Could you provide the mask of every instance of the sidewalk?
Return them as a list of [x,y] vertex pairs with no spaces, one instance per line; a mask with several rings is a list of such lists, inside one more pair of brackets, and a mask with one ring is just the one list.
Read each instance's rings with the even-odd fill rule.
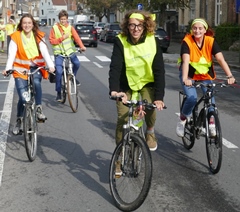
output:
[[[180,42],[176,42],[172,41],[168,49],[167,53],[163,53],[164,62],[167,63],[176,63],[177,65],[177,61],[180,56],[180,46],[181,46]],[[240,68],[240,52],[234,51],[222,51],[226,61],[228,64],[230,68]],[[0,53],[0,66],[4,66],[6,65],[7,57],[7,53],[6,48],[5,46],[5,51],[4,53]],[[218,64],[217,62],[216,65]]]
[[[180,56],[180,49],[181,44],[177,42],[172,41],[170,44],[170,45],[167,52],[163,54],[164,61],[167,63],[176,63],[177,65],[177,61]],[[228,64],[230,68],[240,68],[240,52],[236,51],[222,51],[223,54],[225,59]],[[216,60],[214,59],[216,63],[216,65],[218,64]]]

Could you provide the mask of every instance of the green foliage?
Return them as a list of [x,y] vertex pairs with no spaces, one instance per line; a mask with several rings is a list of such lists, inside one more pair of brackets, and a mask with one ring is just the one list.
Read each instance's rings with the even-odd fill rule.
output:
[[234,24],[229,24],[225,23],[218,26],[214,29],[215,31],[215,38],[217,42],[222,50],[228,50],[231,45],[236,41],[240,39],[240,28],[238,25]]

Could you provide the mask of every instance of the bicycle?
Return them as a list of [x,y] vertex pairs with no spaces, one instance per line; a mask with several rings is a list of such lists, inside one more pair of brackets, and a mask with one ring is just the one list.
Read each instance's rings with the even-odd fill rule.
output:
[[[62,99],[61,103],[64,104],[66,101],[66,96],[68,96],[68,98],[69,104],[73,112],[76,113],[78,109],[78,92],[75,75],[74,74],[72,69],[71,56],[72,55],[64,55],[60,54],[60,56],[64,58],[63,63],[63,73],[62,80],[61,93]],[[77,51],[81,53],[81,50],[80,49]],[[74,52],[73,54],[75,54]]]
[[28,82],[27,89],[23,94],[24,98],[25,98],[26,102],[24,105],[23,120],[23,129],[19,134],[25,133],[24,134],[24,139],[25,147],[27,155],[28,158],[31,162],[35,160],[37,151],[37,134],[38,128],[37,123],[41,122],[45,122],[47,118],[39,120],[37,117],[37,110],[35,102],[35,89],[33,77],[34,74],[41,69],[47,70],[48,71],[49,69],[45,67],[36,67],[36,68],[32,73],[30,70],[26,70],[22,72],[21,72],[17,70],[8,70],[6,76],[8,76],[14,72],[15,71],[16,71],[21,74],[26,75],[28,76],[27,81]]
[[[201,136],[205,137],[206,151],[208,163],[211,172],[214,174],[218,173],[220,171],[222,160],[222,135],[221,126],[219,118],[219,113],[216,104],[212,104],[212,98],[219,91],[215,90],[215,86],[226,87],[230,86],[225,83],[220,83],[216,84],[214,83],[208,84],[197,82],[193,86],[197,88],[203,87],[206,88],[206,92],[199,98],[196,104],[193,109],[191,119],[186,121],[184,136],[182,139],[185,148],[189,150],[194,146],[195,140],[200,138]],[[179,91],[179,100],[180,112],[181,114],[182,107],[186,99],[186,95],[181,91]],[[216,135],[211,137],[209,130],[210,119],[214,120],[215,126]],[[202,108],[198,114],[198,108],[202,103]]]
[[[111,159],[109,172],[110,186],[111,193],[118,209],[125,211],[131,211],[135,210],[142,205],[148,194],[151,185],[152,173],[152,160],[150,151],[146,143],[144,135],[143,126],[143,120],[138,120],[136,126],[134,123],[134,111],[139,110],[139,107],[147,108],[149,111],[157,107],[155,105],[146,101],[128,100],[125,106],[129,107],[128,118],[128,122],[123,125],[123,136],[122,140],[116,147],[114,151]],[[116,174],[116,168],[117,164],[120,164],[122,174]],[[110,96],[110,99],[116,100],[117,97]]]

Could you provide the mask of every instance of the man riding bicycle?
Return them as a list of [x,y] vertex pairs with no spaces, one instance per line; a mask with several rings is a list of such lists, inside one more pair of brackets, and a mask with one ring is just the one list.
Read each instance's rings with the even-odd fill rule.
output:
[[[57,92],[57,96],[56,100],[59,102],[63,101],[62,100],[61,93],[61,82],[63,70],[63,63],[64,57],[60,56],[63,55],[67,55],[67,56],[71,55],[71,61],[73,65],[73,72],[76,77],[77,73],[77,72],[80,66],[80,62],[77,57],[75,53],[76,51],[74,41],[77,43],[82,51],[85,51],[86,49],[81,40],[75,29],[68,23],[68,14],[66,10],[61,10],[58,15],[59,20],[60,22],[54,25],[50,31],[49,40],[52,45],[54,53],[55,60],[56,76],[56,85],[55,89]],[[80,84],[78,80],[76,80],[77,85],[79,86]]]

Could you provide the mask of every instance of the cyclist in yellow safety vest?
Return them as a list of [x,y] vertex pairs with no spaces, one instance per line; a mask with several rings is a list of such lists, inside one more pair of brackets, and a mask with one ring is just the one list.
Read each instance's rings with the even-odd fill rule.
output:
[[[156,105],[158,110],[162,110],[164,106],[163,97],[164,99],[165,79],[165,72],[162,52],[160,42],[154,35],[156,24],[154,20],[154,16],[145,11],[133,10],[126,14],[121,25],[122,32],[115,39],[111,61],[109,75],[109,83],[110,95],[115,96],[122,96],[122,102],[117,101],[117,109],[118,117],[116,131],[116,143],[121,142],[122,136],[122,128],[126,121],[128,110],[129,109],[122,104],[128,99],[136,99],[140,92],[142,99],[146,99],[147,101]],[[145,120],[147,128],[146,135],[146,141],[148,146],[151,151],[155,151],[157,148],[157,140],[154,131],[154,127],[156,119],[156,110],[146,110]]]
[[[74,40],[77,43],[82,51],[85,51],[86,49],[81,40],[75,29],[68,23],[68,14],[66,10],[61,10],[58,15],[59,20],[60,22],[54,25],[51,30],[49,36],[49,40],[52,45],[53,51],[54,51],[54,55],[56,71],[56,82],[55,89],[57,92],[57,96],[56,100],[59,102],[63,101],[62,100],[61,93],[61,81],[63,69],[63,60],[64,58],[60,55],[64,55],[69,56],[70,54],[71,61],[73,65],[73,72],[76,77],[77,73],[77,72],[80,67],[80,62],[78,59],[76,53],[75,55],[76,49],[74,44]],[[79,82],[76,78],[76,82],[79,87],[80,83]]]

